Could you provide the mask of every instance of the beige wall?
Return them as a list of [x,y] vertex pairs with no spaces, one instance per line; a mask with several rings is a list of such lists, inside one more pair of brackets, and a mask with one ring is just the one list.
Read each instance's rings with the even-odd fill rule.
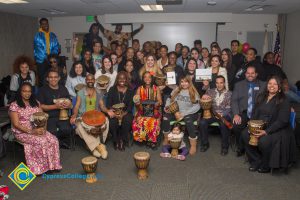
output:
[[0,80],[4,76],[8,75],[12,73],[12,65],[15,58],[19,55],[24,54],[33,57],[33,41],[34,35],[38,27],[38,23],[37,18],[18,15],[5,13],[0,12]]
[[290,83],[294,84],[297,80],[300,80],[300,68],[299,57],[300,37],[299,39],[300,33],[300,28],[299,24],[300,20],[300,11],[296,12],[288,15],[287,19],[286,30],[286,36],[285,51],[284,55],[285,55],[283,66],[283,69],[286,73],[289,79]]

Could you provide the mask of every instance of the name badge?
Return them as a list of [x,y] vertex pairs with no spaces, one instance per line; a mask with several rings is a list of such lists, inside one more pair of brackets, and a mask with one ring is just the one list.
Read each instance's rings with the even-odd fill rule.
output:
[[254,90],[259,90],[259,87],[254,87]]

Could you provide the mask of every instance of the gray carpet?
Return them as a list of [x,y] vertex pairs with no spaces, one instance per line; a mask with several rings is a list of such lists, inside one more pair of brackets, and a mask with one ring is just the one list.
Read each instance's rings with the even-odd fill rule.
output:
[[[4,177],[0,178],[0,183],[9,185],[10,191],[10,199],[16,200],[49,199],[82,199],[91,200],[95,199],[116,200],[141,200],[145,199],[154,200],[166,199],[179,200],[195,200],[199,199],[204,200],[236,200],[240,199],[247,200],[295,200],[300,199],[300,169],[296,166],[290,169],[287,176],[283,172],[275,171],[273,175],[269,174],[260,174],[256,172],[249,172],[244,157],[236,158],[234,152],[230,151],[228,155],[223,158],[220,154],[220,139],[219,135],[212,135],[210,138],[211,148],[205,153],[197,152],[196,156],[188,156],[186,161],[179,161],[172,159],[163,159],[159,157],[160,149],[153,151],[141,146],[135,145],[124,152],[114,151],[110,143],[108,144],[109,156],[108,160],[99,160],[97,172],[102,176],[96,184],[87,184],[83,179],[67,179],[45,180],[41,176],[36,178],[25,190],[21,191],[6,177],[14,168],[11,151],[4,159],[1,160],[0,167],[4,172]],[[84,173],[81,164],[81,159],[89,154],[80,142],[75,151],[67,150],[61,150],[61,158],[63,166],[61,174],[72,173]],[[151,155],[151,159],[149,169],[149,178],[144,181],[138,181],[136,170],[133,159],[134,152],[147,150]],[[18,149],[17,163],[24,161],[24,155],[21,148]]]

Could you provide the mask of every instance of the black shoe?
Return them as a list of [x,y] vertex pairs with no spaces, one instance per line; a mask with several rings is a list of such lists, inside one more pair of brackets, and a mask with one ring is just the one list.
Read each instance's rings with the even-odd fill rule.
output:
[[269,168],[262,168],[264,167],[258,169],[259,174],[260,173],[270,173],[271,169]]
[[150,147],[152,150],[157,150],[157,144],[153,142],[151,142]]
[[201,144],[200,151],[201,152],[206,152],[209,147],[209,143],[206,144],[202,145]]
[[245,150],[243,150],[237,149],[236,154],[237,157],[240,157],[244,155],[245,154]]
[[122,140],[121,142],[120,140],[119,145],[119,150],[121,151],[125,151],[125,146]]
[[60,146],[60,148],[65,149],[71,149],[70,145],[69,145],[65,143],[61,143]]
[[250,166],[249,169],[250,172],[256,172],[258,170],[257,167],[253,166]]
[[226,156],[228,153],[228,148],[223,148],[221,151],[221,155],[224,156]]
[[114,150],[117,150],[119,147],[118,143],[116,142],[113,143],[114,147]]

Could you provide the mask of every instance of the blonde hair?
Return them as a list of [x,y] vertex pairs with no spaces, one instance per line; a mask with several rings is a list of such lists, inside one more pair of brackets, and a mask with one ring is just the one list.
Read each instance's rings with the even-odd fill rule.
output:
[[194,104],[196,103],[196,97],[197,95],[200,96],[197,90],[193,84],[191,78],[189,76],[185,76],[183,77],[178,81],[180,82],[179,87],[176,88],[172,96],[171,97],[171,102],[175,101],[175,99],[177,96],[181,91],[183,89],[181,85],[181,81],[187,81],[189,83],[189,87],[188,89],[191,102]]
[[[158,67],[156,58],[154,54],[150,54],[146,56],[146,61],[149,57],[153,57],[154,61],[153,71],[155,75],[158,74],[162,74],[162,72],[160,68]],[[145,62],[144,66],[140,69],[139,74],[139,75],[142,79],[144,73],[146,72],[148,67],[147,62]]]

